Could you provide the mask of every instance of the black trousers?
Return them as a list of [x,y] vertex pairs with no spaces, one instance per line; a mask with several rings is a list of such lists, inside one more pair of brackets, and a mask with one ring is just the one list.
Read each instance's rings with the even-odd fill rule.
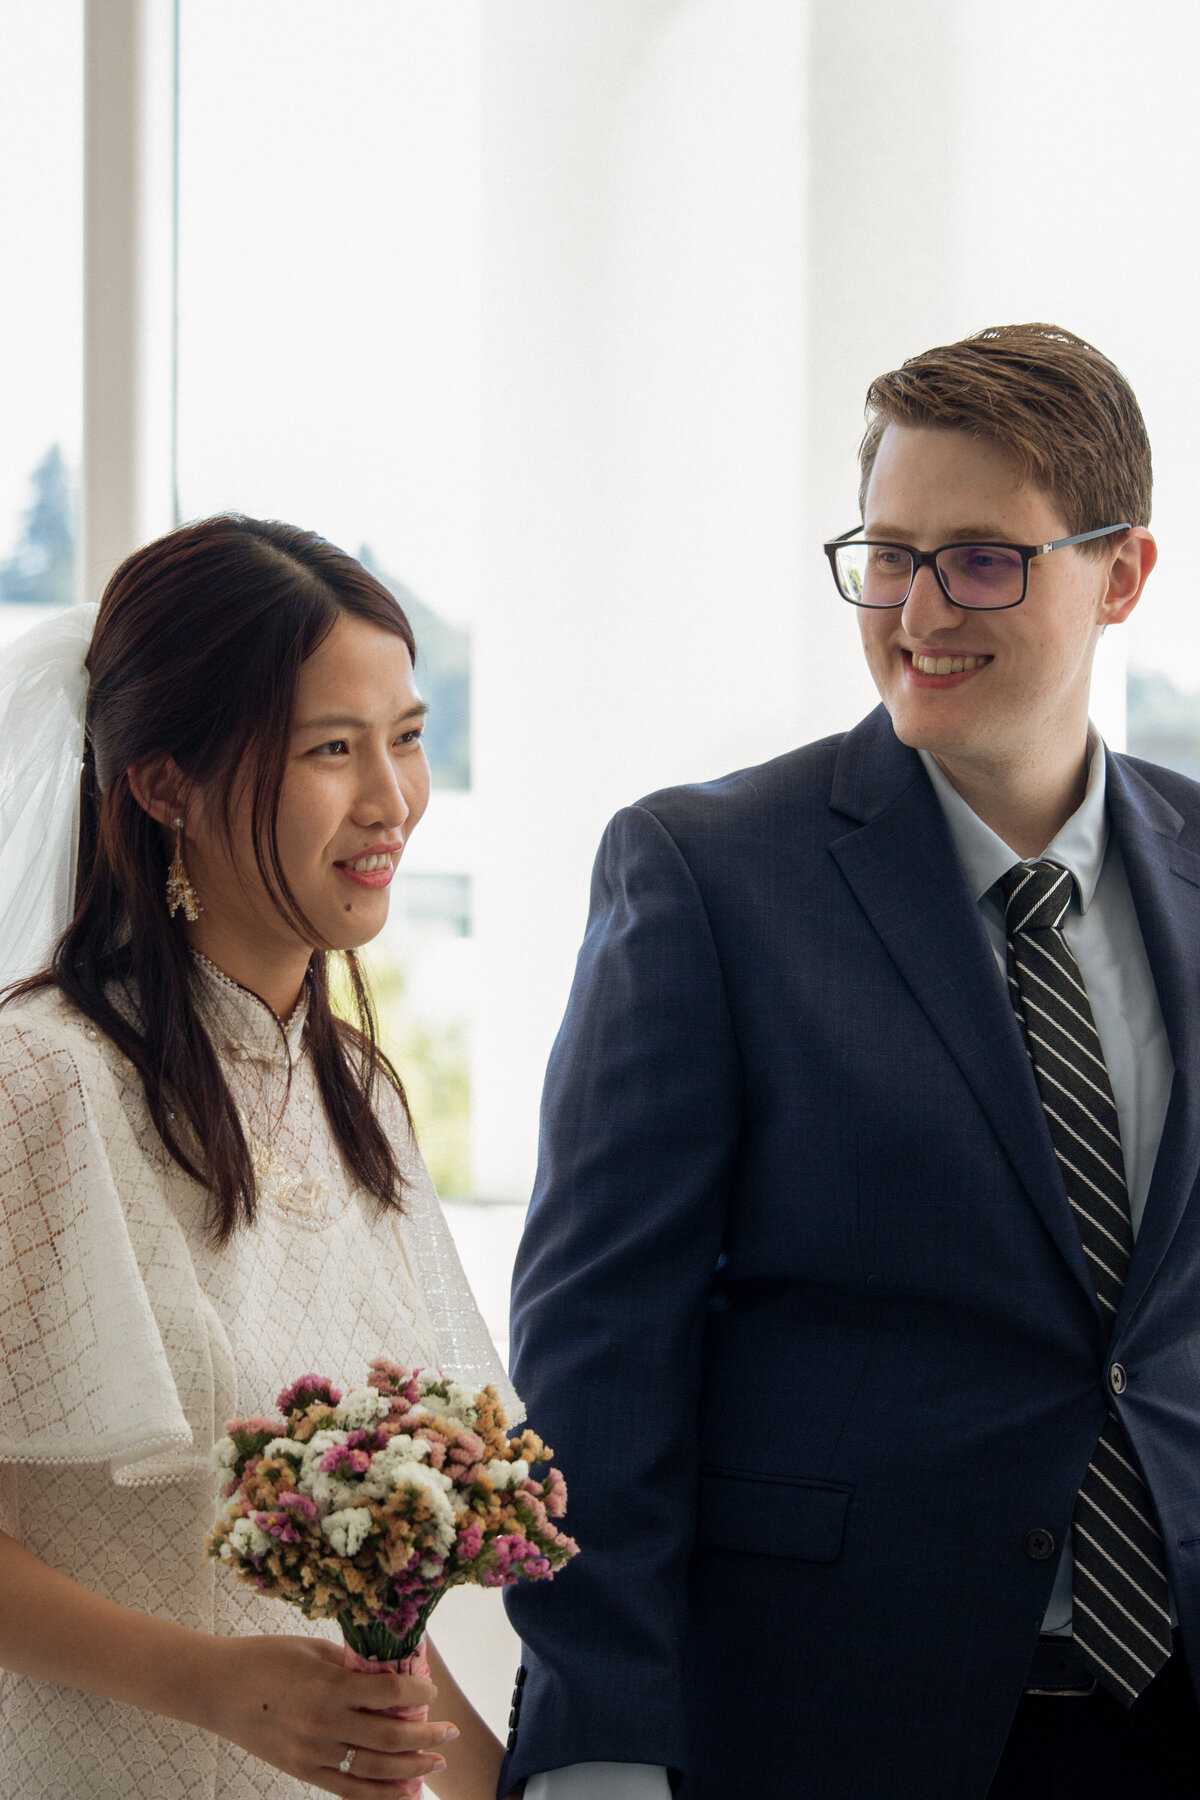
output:
[[1200,1795],[1200,1715],[1178,1632],[1173,1653],[1161,1671],[1128,1710],[1102,1691],[1083,1699],[1023,1695],[987,1800],[1197,1800]]

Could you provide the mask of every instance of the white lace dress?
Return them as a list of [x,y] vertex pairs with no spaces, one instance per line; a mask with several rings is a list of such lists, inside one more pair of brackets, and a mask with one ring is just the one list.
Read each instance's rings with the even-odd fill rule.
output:
[[[216,1490],[208,1454],[227,1417],[273,1412],[276,1393],[296,1375],[313,1370],[357,1386],[378,1353],[410,1366],[442,1366],[477,1384],[492,1380],[518,1409],[473,1302],[430,1181],[397,1100],[385,1103],[408,1183],[404,1216],[381,1210],[349,1180],[324,1115],[311,1062],[302,1045],[303,1003],[284,1031],[263,1003],[197,959],[197,998],[251,1138],[261,1188],[259,1220],[217,1250],[204,1232],[205,1194],[163,1151],[132,1065],[54,989],[0,1012],[0,1528],[95,1591],[137,1609],[220,1635],[270,1631],[338,1636],[330,1624],[307,1625],[297,1610],[252,1594],[202,1553]],[[9,1674],[0,1679],[0,1797],[23,1800],[294,1800],[313,1790],[202,1730],[68,1688]]]

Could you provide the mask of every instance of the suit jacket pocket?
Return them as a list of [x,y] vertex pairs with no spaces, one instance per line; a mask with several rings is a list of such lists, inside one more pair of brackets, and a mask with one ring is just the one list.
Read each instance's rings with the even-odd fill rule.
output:
[[696,1543],[701,1547],[832,1563],[841,1553],[846,1513],[853,1488],[843,1485],[795,1478],[762,1476],[711,1470],[700,1474]]

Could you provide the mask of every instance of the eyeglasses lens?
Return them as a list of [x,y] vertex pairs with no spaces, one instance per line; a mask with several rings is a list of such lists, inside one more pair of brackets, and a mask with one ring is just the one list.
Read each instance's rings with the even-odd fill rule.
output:
[[852,543],[839,548],[837,555],[838,585],[845,598],[862,607],[886,608],[901,605],[911,584],[913,571],[911,555],[901,547]]
[[951,598],[962,607],[981,609],[998,608],[1016,604],[1024,595],[1024,567],[1021,554],[998,545],[962,545],[939,552],[937,560],[938,571]]
[[[960,545],[940,551],[937,558],[937,569],[946,590],[954,601],[964,608],[991,609],[1015,605],[1023,596],[1025,576],[1022,555],[1001,545]],[[887,608],[902,605],[913,582],[913,557],[903,546],[853,543],[838,548],[837,555],[838,586],[845,598],[862,607]]]

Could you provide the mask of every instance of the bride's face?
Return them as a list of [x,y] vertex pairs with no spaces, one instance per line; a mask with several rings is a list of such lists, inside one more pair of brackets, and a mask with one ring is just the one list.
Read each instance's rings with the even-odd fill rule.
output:
[[[386,921],[391,880],[402,852],[427,803],[431,777],[421,741],[425,707],[416,688],[410,655],[402,639],[354,615],[345,615],[302,666],[277,816],[280,864],[297,904],[326,947],[353,949],[374,938]],[[281,914],[263,879],[253,847],[250,795],[239,787],[234,800],[232,846],[219,825],[208,818],[202,795],[189,807],[185,859],[204,911],[188,936],[223,967],[219,939],[232,939],[245,949],[258,940],[264,954],[312,949],[313,941]]]

